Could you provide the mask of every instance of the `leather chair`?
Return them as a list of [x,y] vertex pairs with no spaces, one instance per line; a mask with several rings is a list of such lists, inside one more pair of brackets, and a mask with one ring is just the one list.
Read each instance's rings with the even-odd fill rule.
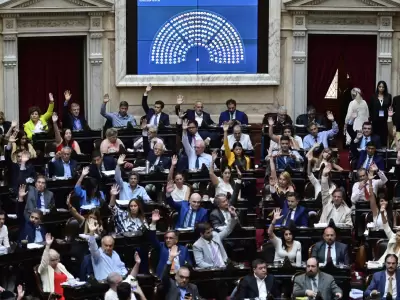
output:
[[393,193],[393,197],[400,197],[400,183],[398,182],[397,182],[394,187]]
[[165,298],[165,291],[164,291],[162,283],[159,283],[155,285],[154,290],[153,296],[153,300],[164,300]]
[[196,267],[196,262],[193,251],[193,244],[191,243],[189,243],[185,245],[188,250],[189,256],[190,254],[191,261],[192,261],[194,265],[193,264],[192,268]]
[[52,293],[44,292],[42,286],[41,278],[39,273],[38,272],[38,265],[35,265],[33,269],[34,273],[35,283],[38,291],[42,300],[50,300],[59,299],[62,297],[61,295],[56,293]]
[[382,239],[378,240],[375,246],[374,253],[374,260],[379,260],[385,252],[387,248],[388,244],[388,239]]
[[311,182],[307,182],[304,189],[304,199],[314,199],[315,197],[315,189]]
[[158,278],[156,271],[159,260],[159,253],[157,249],[153,248],[151,248],[148,254],[148,258],[149,272],[153,277]]
[[262,251],[258,253],[258,257],[262,258],[266,263],[273,263],[275,255],[275,249],[274,245],[270,242],[266,242],[268,243],[264,243],[261,247]]
[[168,230],[173,230],[175,227],[175,223],[176,225],[179,215],[179,213],[175,211],[173,211],[169,214],[168,219],[169,219],[168,222]]
[[309,248],[308,253],[308,257],[311,258],[312,256],[311,257],[312,253],[312,252],[316,244],[312,244]]

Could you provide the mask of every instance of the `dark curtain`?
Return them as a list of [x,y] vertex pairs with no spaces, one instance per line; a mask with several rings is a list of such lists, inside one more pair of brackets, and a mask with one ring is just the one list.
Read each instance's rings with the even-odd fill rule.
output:
[[70,90],[72,94],[72,98],[70,102],[75,102],[80,104],[82,113],[84,108],[84,47],[85,37],[50,37],[48,38],[19,38],[18,42],[19,86],[19,112],[20,124],[24,123],[29,120],[28,108],[32,106],[39,106],[42,112],[46,112],[49,102],[48,93],[53,93],[55,101],[55,110],[61,117],[64,100],[64,90]]
[[318,112],[325,112],[324,98],[327,92],[338,67],[340,59],[342,45],[335,39],[333,39],[331,35],[309,35],[308,40],[308,88],[307,86],[308,103],[314,106]]

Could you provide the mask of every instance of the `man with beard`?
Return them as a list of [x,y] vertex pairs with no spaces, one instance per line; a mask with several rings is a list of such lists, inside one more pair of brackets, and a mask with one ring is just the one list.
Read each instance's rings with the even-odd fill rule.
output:
[[325,299],[342,298],[343,292],[337,285],[332,276],[319,270],[319,266],[318,262],[316,258],[308,258],[306,266],[306,273],[296,276],[294,281],[293,294],[294,297],[308,297],[308,299]]

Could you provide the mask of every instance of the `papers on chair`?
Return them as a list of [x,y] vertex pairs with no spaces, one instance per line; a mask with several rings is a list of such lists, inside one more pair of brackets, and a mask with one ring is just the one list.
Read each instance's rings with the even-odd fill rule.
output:
[[69,178],[62,176],[64,177],[59,177],[55,176],[55,179],[58,180],[68,180]]
[[127,148],[127,152],[132,153],[134,152],[134,150],[130,148]]
[[13,219],[17,219],[17,215],[15,214],[7,214],[8,218]]
[[375,223],[374,222],[370,222],[367,224],[367,228],[372,229],[370,228],[375,228]]
[[313,225],[315,226],[313,227],[318,228],[326,228],[328,225],[328,223],[317,223]]
[[351,225],[344,223],[335,223],[336,227],[341,228],[348,228],[353,227]]
[[28,243],[27,246],[28,249],[36,249],[44,247],[44,245],[42,244],[32,243]]
[[192,227],[189,227],[185,228],[176,228],[177,231],[192,231],[195,229]]
[[77,286],[81,286],[86,284],[86,282],[84,281],[80,281],[73,280],[66,282],[60,284],[63,286],[70,286],[72,287]]
[[137,168],[133,168],[132,171],[137,172],[142,172],[146,170],[146,167],[135,167]]
[[131,200],[116,200],[116,203],[120,206],[128,206],[128,205],[130,201]]
[[108,171],[102,171],[102,173],[106,176],[115,176],[115,170],[112,170]]
[[381,263],[377,261],[368,261],[367,264],[367,268],[370,269],[376,269],[381,268],[383,267],[382,263]]
[[64,208],[57,208],[57,212],[68,212],[68,210]]
[[394,173],[395,171],[395,167],[392,167],[389,171],[389,173]]
[[353,299],[358,300],[358,299],[362,300],[363,298],[363,291],[358,289],[351,289],[350,294],[351,295],[349,295],[351,299]]
[[[90,236],[91,235],[85,234],[79,234],[79,237],[83,239],[88,240]],[[96,240],[99,236],[96,234],[94,234],[94,238],[95,236]]]
[[96,207],[96,206],[92,204],[87,204],[89,205],[82,205],[80,208],[83,210],[90,210]]

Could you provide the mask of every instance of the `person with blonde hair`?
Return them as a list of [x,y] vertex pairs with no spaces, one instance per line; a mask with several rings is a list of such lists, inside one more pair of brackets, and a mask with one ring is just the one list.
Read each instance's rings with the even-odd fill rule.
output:
[[118,131],[114,128],[108,128],[106,132],[106,139],[103,140],[100,146],[100,150],[102,154],[115,153],[116,153],[120,152],[120,148],[122,145],[123,149],[125,147],[123,143],[118,137]]

